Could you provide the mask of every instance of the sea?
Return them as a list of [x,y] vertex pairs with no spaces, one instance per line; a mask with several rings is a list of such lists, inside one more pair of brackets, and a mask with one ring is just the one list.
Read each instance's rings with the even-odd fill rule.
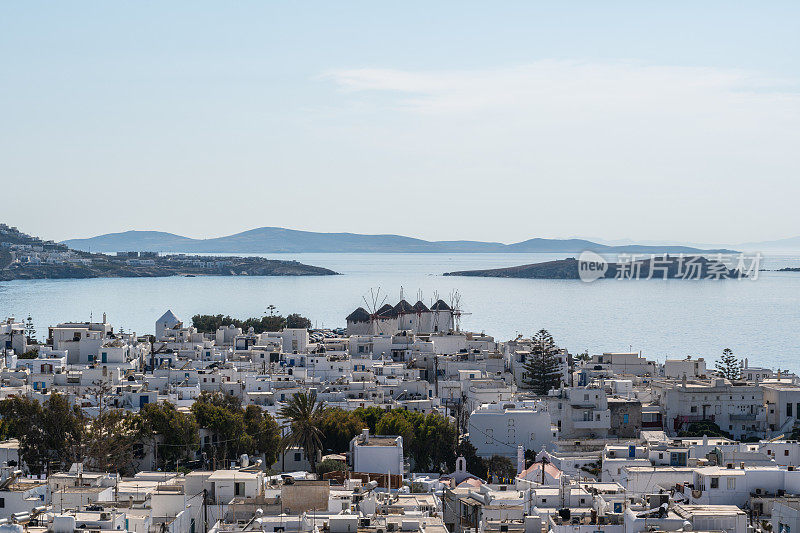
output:
[[[401,296],[413,304],[420,297],[428,306],[437,296],[449,303],[455,291],[460,295],[461,329],[489,334],[501,342],[546,328],[560,345],[574,353],[589,352],[635,351],[657,361],[688,356],[705,358],[710,364],[728,347],[741,358],[747,358],[749,365],[800,372],[800,272],[761,271],[755,279],[731,280],[599,280],[589,283],[576,280],[541,280],[443,276],[443,272],[504,267],[565,258],[565,254],[348,254],[312,253],[304,254],[262,254],[268,258],[292,260],[333,269],[341,276],[297,277],[200,276],[192,277],[0,281],[0,317],[33,318],[39,339],[47,336],[47,327],[61,322],[99,320],[104,313],[115,328],[140,334],[153,334],[155,321],[169,308],[188,325],[195,314],[224,314],[242,318],[264,315],[272,304],[280,314],[299,313],[310,318],[316,327],[344,327],[346,316],[356,308],[397,302]],[[800,252],[763,255],[760,268],[800,267]]]

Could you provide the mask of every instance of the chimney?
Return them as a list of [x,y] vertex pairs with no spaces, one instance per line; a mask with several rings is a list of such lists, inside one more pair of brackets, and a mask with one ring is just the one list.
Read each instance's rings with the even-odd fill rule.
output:
[[364,428],[362,431],[362,436],[364,445],[369,443],[369,430],[368,428]]

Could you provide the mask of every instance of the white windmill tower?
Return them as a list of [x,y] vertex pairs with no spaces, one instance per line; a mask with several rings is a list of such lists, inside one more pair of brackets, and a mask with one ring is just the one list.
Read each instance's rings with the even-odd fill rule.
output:
[[376,289],[371,288],[369,294],[369,300],[366,295],[362,296],[369,314],[370,330],[370,334],[384,334],[386,319],[382,315],[385,311],[387,295],[381,295],[381,288],[379,287]]

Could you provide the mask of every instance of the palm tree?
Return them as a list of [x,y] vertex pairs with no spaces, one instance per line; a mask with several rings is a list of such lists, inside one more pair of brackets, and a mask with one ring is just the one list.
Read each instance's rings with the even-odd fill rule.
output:
[[274,311],[277,309],[275,305],[271,304],[267,306],[267,311],[269,314],[269,316],[273,316],[274,315]]
[[294,447],[301,447],[309,461],[312,472],[316,472],[316,460],[317,452],[322,449],[322,440],[324,434],[320,427],[321,420],[324,410],[324,401],[317,401],[316,391],[309,393],[295,393],[287,403],[278,412],[279,417],[284,420],[284,428],[288,429],[281,442],[281,451]]

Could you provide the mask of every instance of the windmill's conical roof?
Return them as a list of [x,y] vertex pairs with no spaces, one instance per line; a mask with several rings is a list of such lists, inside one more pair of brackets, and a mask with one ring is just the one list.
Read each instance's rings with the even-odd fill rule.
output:
[[452,310],[451,307],[446,304],[443,300],[439,299],[431,308],[431,310],[436,311],[448,311]]
[[171,310],[167,310],[158,320],[159,323],[165,322],[171,324],[175,324],[181,322]]
[[351,314],[346,317],[346,322],[368,322],[370,319],[370,314],[362,307],[358,307],[358,308],[351,313]]
[[384,304],[375,314],[384,317],[396,317],[396,312],[395,314],[392,306],[388,304]]
[[409,314],[414,312],[414,308],[412,307],[410,303],[403,299],[395,305],[393,309],[394,313],[399,314],[403,313],[405,314]]

